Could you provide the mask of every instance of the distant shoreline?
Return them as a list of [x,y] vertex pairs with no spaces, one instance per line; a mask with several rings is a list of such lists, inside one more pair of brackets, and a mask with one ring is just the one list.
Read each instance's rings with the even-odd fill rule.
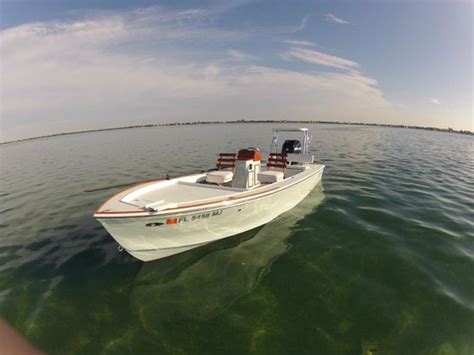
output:
[[217,124],[237,124],[260,123],[275,123],[279,124],[284,123],[292,124],[296,123],[307,124],[332,124],[343,125],[364,126],[377,127],[400,128],[426,130],[453,133],[469,135],[474,135],[474,131],[462,130],[456,130],[449,128],[445,129],[441,128],[404,125],[369,123],[352,122],[332,121],[294,120],[233,120],[229,121],[204,121],[182,122],[136,125],[97,129],[67,132],[53,134],[27,138],[3,142],[0,142],[0,145],[27,141],[60,136],[72,135],[96,132],[119,130],[140,128],[161,127],[198,125]]

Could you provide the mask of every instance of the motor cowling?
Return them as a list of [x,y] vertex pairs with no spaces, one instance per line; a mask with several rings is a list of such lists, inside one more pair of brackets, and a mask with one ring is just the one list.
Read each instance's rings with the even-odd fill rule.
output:
[[287,153],[294,154],[301,154],[302,150],[301,146],[301,142],[298,140],[285,140],[282,147],[282,154],[289,154]]

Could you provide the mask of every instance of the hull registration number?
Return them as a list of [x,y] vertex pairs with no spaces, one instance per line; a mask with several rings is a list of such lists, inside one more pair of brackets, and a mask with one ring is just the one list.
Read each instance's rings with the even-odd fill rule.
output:
[[223,210],[216,210],[218,211],[209,212],[195,215],[191,216],[187,216],[179,217],[178,219],[178,223],[188,222],[193,221],[210,218],[213,217],[221,215],[223,212]]
[[157,222],[147,223],[146,226],[149,227],[157,227],[166,224],[166,225],[182,223],[190,222],[209,218],[219,216],[223,213],[223,210],[216,210],[216,211],[205,213],[190,216],[176,217],[167,218],[166,221],[162,222]]

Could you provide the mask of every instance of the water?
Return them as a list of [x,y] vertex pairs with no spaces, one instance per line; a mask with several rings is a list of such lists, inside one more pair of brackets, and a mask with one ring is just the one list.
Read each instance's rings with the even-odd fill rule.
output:
[[1,146],[0,224],[0,313],[35,345],[51,354],[131,353],[232,354],[361,354],[371,349],[373,354],[472,354],[474,350],[474,139],[467,136],[427,131],[366,127],[321,125],[309,126],[313,134],[312,153],[327,166],[322,183],[299,207],[261,228],[167,259],[144,263],[118,251],[112,238],[90,217],[98,206],[117,189],[84,194],[84,189],[204,169],[213,166],[218,152],[258,145],[268,151],[272,126],[263,124],[152,128],[92,133],[24,142]]

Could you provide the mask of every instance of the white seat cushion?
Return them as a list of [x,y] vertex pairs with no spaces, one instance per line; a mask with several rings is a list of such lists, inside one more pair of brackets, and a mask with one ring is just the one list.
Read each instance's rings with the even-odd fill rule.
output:
[[217,170],[219,171],[214,171],[206,173],[206,181],[210,183],[221,184],[223,184],[232,181],[233,177],[233,172],[229,170]]
[[270,170],[272,171],[268,171],[260,172],[258,175],[258,180],[263,183],[272,183],[282,181],[284,177],[284,173],[282,171]]

